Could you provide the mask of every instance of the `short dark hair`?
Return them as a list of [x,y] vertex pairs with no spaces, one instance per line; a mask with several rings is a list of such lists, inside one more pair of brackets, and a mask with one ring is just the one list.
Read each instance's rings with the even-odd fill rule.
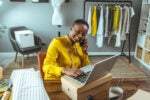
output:
[[83,24],[87,26],[89,29],[89,26],[87,22],[83,19],[78,19],[74,21],[72,25],[75,26],[73,25],[79,24]]

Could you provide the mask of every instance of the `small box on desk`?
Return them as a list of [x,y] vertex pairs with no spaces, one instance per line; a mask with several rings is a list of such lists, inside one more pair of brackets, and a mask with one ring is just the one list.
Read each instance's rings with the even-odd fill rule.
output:
[[34,40],[34,35],[32,31],[28,30],[24,30],[20,31],[15,31],[15,38],[18,44],[21,48],[25,48],[34,46],[35,45]]
[[107,100],[109,97],[109,90],[110,84],[112,77],[111,73],[104,76],[105,77],[100,78],[95,81],[94,81],[91,83],[87,84],[83,86],[78,83],[77,83],[74,81],[65,76],[64,75],[61,79],[62,87],[62,91],[68,95],[72,100],[86,100],[87,98],[87,96],[91,96],[95,99],[93,100]]

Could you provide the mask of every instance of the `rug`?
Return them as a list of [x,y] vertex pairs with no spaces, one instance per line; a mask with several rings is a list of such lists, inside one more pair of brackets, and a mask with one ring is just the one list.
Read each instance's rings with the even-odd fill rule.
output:
[[[117,79],[134,81],[137,80],[135,81],[139,80],[139,81],[143,80],[147,77],[149,77],[144,73],[145,72],[141,70],[139,66],[138,66],[134,63],[128,63],[128,59],[127,59],[124,57],[120,57],[116,62],[111,71],[112,77],[113,79]],[[21,67],[21,58],[22,57],[18,58],[16,63],[13,61],[9,64],[7,68],[4,69],[4,76],[5,78],[9,78],[9,75],[10,77],[12,71],[16,69],[20,69]],[[25,59],[24,64],[25,64],[24,68],[35,68],[33,69],[38,70],[38,64],[37,57],[33,56],[35,57],[28,57],[30,58],[25,57]],[[108,58],[106,57],[95,56],[97,57],[94,56],[91,56],[90,58],[89,56],[91,64],[93,64],[99,61]]]

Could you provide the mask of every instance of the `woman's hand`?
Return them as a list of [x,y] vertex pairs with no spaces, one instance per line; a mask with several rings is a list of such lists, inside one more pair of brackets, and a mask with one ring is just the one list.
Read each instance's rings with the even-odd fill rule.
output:
[[85,37],[83,45],[81,47],[83,52],[86,53],[87,53],[88,46],[88,42],[86,38]]
[[63,68],[62,73],[63,74],[64,74],[77,77],[78,76],[82,74],[83,74],[85,73],[81,70],[77,68]]

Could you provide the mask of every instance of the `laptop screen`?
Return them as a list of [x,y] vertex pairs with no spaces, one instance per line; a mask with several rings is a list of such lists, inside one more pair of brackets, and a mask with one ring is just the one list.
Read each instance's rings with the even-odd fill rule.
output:
[[86,84],[96,80],[101,77],[102,77],[107,74],[110,73],[111,70],[117,60],[120,55],[117,55],[110,57],[99,62],[94,65],[94,67],[88,77],[86,81]]

